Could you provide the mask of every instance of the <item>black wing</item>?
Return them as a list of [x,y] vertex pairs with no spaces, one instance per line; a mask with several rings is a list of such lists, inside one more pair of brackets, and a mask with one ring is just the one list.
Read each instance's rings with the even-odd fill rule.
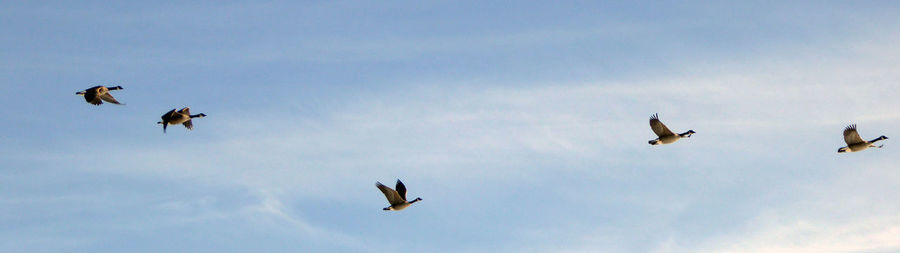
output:
[[97,92],[90,90],[85,92],[84,97],[87,102],[94,105],[98,105],[102,104],[102,102],[100,98],[97,93]]
[[404,184],[398,179],[396,185],[396,190],[402,199],[405,201],[407,198],[406,199],[406,194],[407,190]]
[[172,119],[176,109],[173,109],[166,113],[161,116],[164,133],[165,133],[167,128],[168,122]]
[[175,113],[176,109],[173,109],[169,111],[161,116],[161,118],[163,121],[167,121],[173,118],[173,117]]

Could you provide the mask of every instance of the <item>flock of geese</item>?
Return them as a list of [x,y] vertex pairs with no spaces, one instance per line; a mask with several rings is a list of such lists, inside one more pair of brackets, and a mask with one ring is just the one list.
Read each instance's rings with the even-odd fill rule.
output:
[[[196,114],[194,115],[190,114],[190,107],[185,107],[180,110],[172,109],[171,111],[167,112],[161,116],[162,121],[157,122],[157,124],[162,124],[164,133],[166,132],[167,125],[174,125],[181,124],[189,130],[193,130],[192,118],[201,118],[207,116],[203,113]],[[122,86],[111,87],[99,86],[95,86],[82,91],[76,92],[76,95],[84,96],[85,100],[89,103],[97,106],[102,105],[104,100],[109,103],[120,105],[124,105],[116,100],[109,92],[112,90],[122,90]]]
[[[408,201],[406,196],[407,190],[404,184],[398,179],[394,189],[376,181],[376,186],[385,196],[390,205],[382,209],[388,211],[397,211],[405,209],[414,203],[423,200],[418,197],[412,201]],[[843,135],[847,146],[838,149],[837,153],[854,152],[858,152],[873,147],[882,149],[883,145],[876,146],[874,143],[879,141],[888,139],[888,137],[883,136],[867,141],[861,138],[854,123],[844,128]],[[689,138],[696,132],[692,130],[688,130],[683,133],[677,134],[673,132],[659,120],[658,114],[654,114],[650,118],[649,122],[651,129],[659,138],[649,141],[649,145],[660,145],[673,143],[683,138]],[[162,124],[164,133],[166,132],[167,125],[174,125],[181,124],[189,130],[193,129],[192,119],[205,117],[206,115],[202,113],[196,114],[190,114],[190,110],[187,106],[179,110],[173,109],[160,116],[162,120],[156,123]],[[116,100],[109,92],[112,90],[123,90],[121,86],[110,87],[100,86],[96,86],[75,93],[84,97],[87,103],[99,106],[105,101],[109,103],[120,105],[124,105]]]

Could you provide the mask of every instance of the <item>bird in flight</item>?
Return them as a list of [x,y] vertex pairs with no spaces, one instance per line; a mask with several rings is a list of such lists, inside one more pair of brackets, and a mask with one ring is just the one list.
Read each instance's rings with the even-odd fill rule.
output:
[[105,101],[110,103],[123,105],[115,99],[109,92],[111,90],[119,90],[124,89],[120,86],[110,87],[100,86],[96,86],[87,89],[83,91],[76,92],[76,95],[84,96],[85,100],[89,103],[95,105],[100,105]]
[[376,182],[376,186],[385,196],[391,206],[383,208],[383,210],[390,210],[397,211],[402,210],[408,207],[413,203],[423,200],[417,197],[417,198],[413,200],[408,202],[406,196],[407,190],[404,184],[398,179],[396,185],[396,190],[384,185],[379,182]]
[[860,136],[858,132],[855,124],[851,124],[844,129],[843,134],[847,146],[839,148],[838,153],[852,152],[856,152],[864,150],[870,147],[882,148],[884,145],[875,146],[875,142],[888,139],[889,138],[883,135],[875,139],[868,141],[863,140]]
[[163,125],[164,134],[166,131],[167,125],[172,125],[181,124],[185,126],[188,130],[192,130],[193,127],[192,122],[192,118],[201,118],[207,116],[203,113],[192,115],[190,113],[190,107],[185,107],[180,110],[173,109],[166,113],[161,116],[162,121],[157,123]]
[[654,145],[668,144],[673,143],[682,138],[688,138],[695,133],[693,130],[689,130],[686,132],[679,134],[675,134],[664,125],[658,118],[658,113],[651,116],[649,123],[653,132],[659,137],[653,140],[649,140],[649,144]]

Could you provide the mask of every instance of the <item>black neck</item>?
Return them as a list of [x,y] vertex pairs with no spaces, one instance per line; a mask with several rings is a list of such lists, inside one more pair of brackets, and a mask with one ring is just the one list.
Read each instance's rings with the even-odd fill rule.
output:
[[421,198],[416,198],[416,199],[409,202],[411,204],[416,202],[422,200]]

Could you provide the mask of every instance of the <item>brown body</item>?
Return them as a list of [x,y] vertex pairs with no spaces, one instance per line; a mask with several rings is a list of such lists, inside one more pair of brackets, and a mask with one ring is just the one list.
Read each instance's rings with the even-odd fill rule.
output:
[[181,124],[185,126],[188,130],[192,130],[193,127],[192,122],[192,118],[201,118],[207,116],[202,113],[194,115],[190,114],[190,107],[186,107],[180,110],[173,109],[161,116],[162,121],[158,122],[158,124],[162,124],[165,133],[168,125],[174,125]]
[[124,89],[120,86],[111,87],[99,86],[95,86],[80,92],[76,92],[76,95],[82,95],[88,103],[99,106],[104,101],[115,104],[122,105],[108,92],[111,90],[119,90]]
[[866,149],[872,147],[881,148],[883,146],[876,146],[874,143],[882,140],[889,139],[885,136],[881,136],[875,139],[868,141],[862,139],[857,131],[855,123],[846,127],[843,132],[844,139],[847,146],[839,148],[838,153],[853,152],[858,152]]
[[693,130],[688,130],[687,132],[680,134],[676,134],[667,128],[658,118],[658,113],[651,116],[649,123],[652,131],[659,137],[657,139],[651,140],[650,139],[649,144],[654,145],[668,144],[673,143],[677,141],[682,138],[688,138],[695,133]]
[[376,182],[376,186],[385,196],[389,202],[390,206],[382,209],[388,211],[388,210],[397,211],[402,210],[408,207],[412,204],[423,199],[417,197],[415,200],[409,201],[406,200],[406,188],[404,184],[398,179],[396,185],[396,190],[390,188],[384,185],[379,182]]

